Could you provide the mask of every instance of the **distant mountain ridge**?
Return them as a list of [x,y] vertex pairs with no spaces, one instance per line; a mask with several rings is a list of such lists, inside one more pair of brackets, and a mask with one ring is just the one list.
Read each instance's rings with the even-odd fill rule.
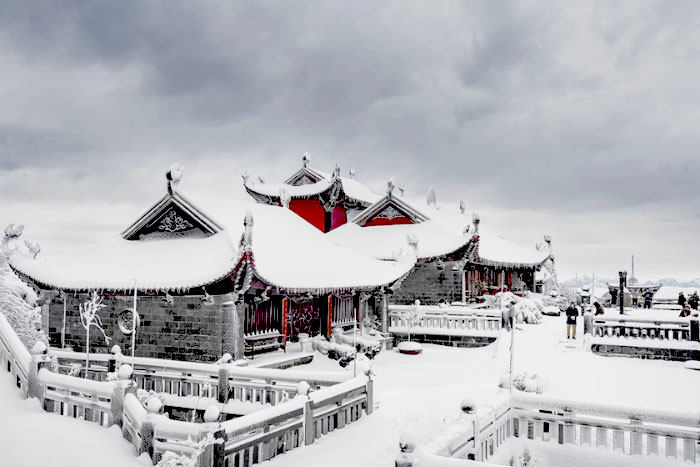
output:
[[[700,288],[700,278],[696,278],[688,281],[679,280],[674,278],[662,278],[655,281],[638,282],[640,286],[648,286],[655,285],[660,283],[667,286],[684,287],[693,287]],[[592,281],[591,276],[583,275],[576,278],[572,278],[564,281],[560,281],[560,285],[567,287],[579,287],[586,284],[590,285]],[[607,283],[616,284],[619,282],[619,278],[608,278],[595,276],[595,287],[607,287]]]

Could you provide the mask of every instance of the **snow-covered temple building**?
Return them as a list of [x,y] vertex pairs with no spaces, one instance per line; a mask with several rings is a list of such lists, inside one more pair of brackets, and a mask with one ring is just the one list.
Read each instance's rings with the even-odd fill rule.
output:
[[[79,306],[87,300],[88,291],[97,291],[103,298],[102,321],[106,336],[128,352],[130,348],[131,315],[135,297],[139,323],[136,336],[136,355],[185,360],[215,360],[227,351],[239,359],[254,349],[278,348],[301,333],[331,335],[334,326],[347,325],[362,319],[369,295],[380,295],[401,281],[412,269],[416,259],[408,256],[386,262],[338,245],[321,232],[288,209],[252,203],[245,211],[228,209],[216,219],[195,204],[178,187],[179,177],[168,171],[168,192],[123,232],[100,243],[60,257],[44,258],[15,251],[10,258],[10,265],[19,275],[41,292],[51,345],[84,349],[86,332],[80,323]],[[108,347],[102,335],[93,331],[89,348],[105,351]]]
[[256,200],[261,203],[287,207],[321,231],[328,232],[344,224],[355,215],[377,201],[380,197],[363,185],[352,178],[341,177],[339,166],[330,174],[313,169],[309,166],[310,157],[307,152],[303,157],[303,167],[282,183],[269,184],[260,179],[255,183],[248,174],[243,174],[245,190]]
[[[535,271],[540,270],[551,255],[550,249],[524,248],[514,244],[482,227],[479,217],[475,215],[470,219],[463,208],[451,210],[447,207],[437,209],[434,200],[418,208],[394,193],[394,186],[390,180],[385,196],[367,209],[350,222],[327,234],[337,243],[352,248],[359,253],[383,260],[399,259],[403,254],[413,254],[418,258],[413,271],[393,294],[391,301],[397,303],[411,303],[419,298],[422,303],[435,304],[442,300],[449,302],[470,300],[477,296],[495,292],[504,288],[517,293],[535,289]],[[407,251],[406,243],[415,251]]]
[[413,270],[393,296],[392,301],[402,303],[419,299],[425,303],[436,303],[441,299],[449,301],[464,301],[485,293],[493,293],[504,288],[516,292],[535,290],[535,272],[548,265],[553,266],[551,243],[547,237],[541,248],[525,248],[514,244],[479,225],[478,215],[471,219],[465,215],[463,204],[459,211],[437,208],[432,190],[432,201],[424,206],[416,206],[395,193],[396,189],[393,179],[389,181],[386,196],[378,195],[354,179],[341,177],[338,165],[332,175],[310,168],[308,152],[303,158],[303,167],[281,184],[253,183],[249,174],[244,175],[244,187],[258,203],[285,206],[327,234],[335,243],[349,247],[361,254],[381,260],[392,260],[407,254],[417,254],[418,262]]

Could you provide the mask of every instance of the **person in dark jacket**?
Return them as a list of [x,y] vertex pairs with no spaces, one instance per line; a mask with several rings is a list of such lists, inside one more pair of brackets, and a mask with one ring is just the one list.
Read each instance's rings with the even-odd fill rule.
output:
[[593,313],[597,316],[598,315],[602,315],[604,314],[604,310],[600,303],[596,301],[595,303],[594,301],[595,313]]
[[[569,306],[566,310],[567,324],[567,339],[571,338],[576,339],[576,327],[577,317],[579,313],[574,301],[571,301]],[[570,335],[573,334],[573,336]]]
[[680,314],[679,317],[689,317],[691,314],[691,306],[686,304]]
[[682,290],[679,294],[678,301],[677,303],[682,307],[684,307],[686,303],[686,298],[683,293]]
[[650,289],[646,289],[643,295],[644,300],[644,304],[643,308],[648,309],[646,308],[650,309],[651,307],[653,297],[653,293]]
[[692,309],[697,310],[700,303],[700,296],[699,296],[697,291],[695,291],[688,299],[688,303]]

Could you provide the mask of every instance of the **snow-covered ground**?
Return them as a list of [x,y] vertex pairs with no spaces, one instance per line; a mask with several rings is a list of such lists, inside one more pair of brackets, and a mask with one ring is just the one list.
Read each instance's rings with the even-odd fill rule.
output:
[[20,390],[13,386],[10,374],[3,370],[0,374],[0,465],[10,467],[35,467],[42,466],[65,467],[84,467],[98,465],[102,467],[141,467],[153,465],[147,455],[137,458],[131,445],[124,439],[117,426],[106,429],[84,421],[47,413],[42,410],[37,399],[24,399]]
[[[499,377],[508,365],[507,353],[497,352],[499,342],[487,347],[470,349],[423,344],[424,352],[418,356],[402,355],[395,351],[382,351],[374,361],[376,399],[379,405],[372,415],[318,440],[311,446],[292,451],[271,461],[270,466],[306,466],[331,460],[335,466],[391,466],[397,453],[399,436],[406,429],[411,429],[426,441],[439,434],[459,416],[459,403],[465,397],[484,402],[490,401],[496,391]],[[685,369],[682,363],[598,356],[583,351],[582,319],[578,328],[578,340],[566,341],[565,317],[545,317],[540,325],[517,325],[515,337],[515,373],[527,371],[541,375],[546,381],[543,394],[555,397],[676,411],[697,407],[697,390],[700,386],[700,372]],[[23,401],[4,371],[0,380],[0,465],[43,465],[50,460],[52,465],[91,466],[99,461],[101,466],[141,466],[151,464],[147,459],[135,457],[132,449],[115,428],[105,429],[89,423],[42,412],[36,401]],[[663,465],[602,450],[554,446],[543,448],[536,445],[532,448],[533,457],[541,459],[537,465],[584,465],[584,460],[596,461],[592,465]],[[352,371],[352,365],[343,370],[336,361],[318,354],[312,363],[289,371],[307,370]],[[622,459],[636,459],[637,463],[616,463],[615,455]],[[580,464],[571,463],[573,457],[581,460]]]

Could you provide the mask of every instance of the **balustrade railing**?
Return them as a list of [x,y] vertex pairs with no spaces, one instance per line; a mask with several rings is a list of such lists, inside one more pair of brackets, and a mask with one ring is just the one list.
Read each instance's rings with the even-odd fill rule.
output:
[[[466,307],[433,307],[421,306],[422,315],[418,321],[410,326],[411,333],[424,334],[458,335],[471,336],[497,337],[501,328],[501,313],[482,309],[473,309]],[[412,307],[404,305],[390,305],[389,312],[389,332],[400,334],[409,332],[409,325],[410,321],[406,312]]]
[[[314,440],[359,419],[363,411],[368,414],[373,411],[373,381],[364,375],[353,378],[348,374],[238,367],[234,364],[202,364],[121,357],[121,363],[133,365],[134,371],[120,373],[120,381],[102,381],[113,364],[109,355],[91,355],[89,368],[80,367],[85,361],[85,354],[55,351],[58,366],[65,372],[78,367],[81,377],[49,371],[53,365],[52,356],[45,353],[30,355],[4,318],[0,314],[0,359],[7,370],[21,378],[21,386],[28,396],[39,398],[45,411],[93,422],[103,426],[119,425],[125,438],[133,445],[137,455],[146,451],[155,463],[168,451],[197,457],[197,466],[250,466],[302,445],[312,444]],[[139,387],[167,390],[171,399],[217,389],[219,406],[224,407],[231,398],[269,405],[242,416],[220,423],[196,423],[174,420],[158,413],[149,413],[133,393]]]
[[605,404],[598,404],[550,398],[528,393],[518,392],[505,404],[498,402],[491,407],[477,409],[474,414],[464,416],[443,435],[424,445],[401,443],[401,451],[396,460],[396,467],[411,467],[418,460],[427,465],[441,465],[446,458],[487,461],[495,454],[499,447],[511,437],[576,446],[585,446],[614,450],[625,454],[656,456],[676,459],[695,464],[700,446],[700,409],[691,409],[682,413]]
[[605,318],[592,318],[592,333],[593,337],[615,337],[632,338],[681,342],[690,340],[690,321],[686,319],[672,319],[632,318],[603,317]]
[[0,313],[0,363],[4,369],[12,374],[14,383],[26,396],[28,392],[28,378],[31,356],[8,322],[4,315]]

